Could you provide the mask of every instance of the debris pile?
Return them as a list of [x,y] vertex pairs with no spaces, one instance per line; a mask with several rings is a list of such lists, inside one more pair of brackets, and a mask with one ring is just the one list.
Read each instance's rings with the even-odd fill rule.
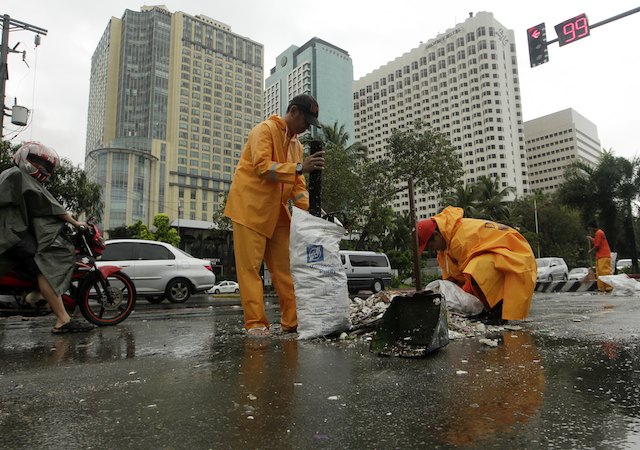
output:
[[[364,299],[357,297],[352,299],[350,307],[350,319],[353,327],[340,335],[340,340],[356,339],[361,338],[369,342],[377,324],[381,319],[394,296],[402,294],[402,291],[382,291]],[[459,340],[467,338],[476,338],[484,345],[495,347],[499,342],[495,339],[491,339],[492,335],[498,334],[504,330],[515,331],[521,330],[522,326],[508,324],[497,326],[489,325],[479,322],[449,311],[448,316],[449,340]]]

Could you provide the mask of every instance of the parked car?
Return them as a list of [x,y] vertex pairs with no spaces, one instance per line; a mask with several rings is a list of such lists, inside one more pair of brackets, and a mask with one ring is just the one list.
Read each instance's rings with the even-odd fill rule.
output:
[[617,261],[616,266],[616,271],[619,272],[627,272],[631,270],[632,266],[632,259],[621,259]]
[[568,279],[571,280],[582,280],[589,273],[589,269],[585,267],[572,268],[568,275]]
[[537,268],[537,281],[543,281],[566,280],[568,279],[568,268],[566,263],[563,258],[553,257],[546,257],[544,258],[536,258]]
[[98,266],[105,265],[118,265],[133,280],[138,295],[144,297],[152,303],[159,303],[166,298],[173,303],[185,303],[192,294],[209,290],[216,282],[210,261],[196,258],[170,244],[162,242],[136,239],[115,239],[106,241],[106,248],[97,264]]
[[234,281],[223,281],[215,285],[207,292],[211,294],[232,293],[239,293],[239,284]]
[[391,285],[392,273],[387,254],[367,251],[340,251],[340,257],[347,276],[348,287],[349,293],[355,294],[362,290],[370,290],[376,293]]

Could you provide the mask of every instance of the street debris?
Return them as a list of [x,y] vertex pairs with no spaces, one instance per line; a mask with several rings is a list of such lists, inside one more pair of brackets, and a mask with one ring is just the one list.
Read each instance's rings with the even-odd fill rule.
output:
[[[401,291],[393,290],[387,290],[372,295],[366,298],[355,297],[351,300],[350,309],[350,319],[352,326],[349,330],[335,336],[336,340],[345,341],[356,340],[371,341],[376,326],[379,322],[395,296],[405,294]],[[498,346],[500,340],[491,338],[504,331],[518,331],[523,328],[519,325],[510,324],[500,325],[488,325],[468,318],[458,313],[448,310],[448,335],[450,340],[462,340],[472,338],[478,339],[480,343],[492,347]],[[394,356],[417,357],[424,356],[425,348],[401,344],[403,343],[398,341],[397,350],[399,354]]]

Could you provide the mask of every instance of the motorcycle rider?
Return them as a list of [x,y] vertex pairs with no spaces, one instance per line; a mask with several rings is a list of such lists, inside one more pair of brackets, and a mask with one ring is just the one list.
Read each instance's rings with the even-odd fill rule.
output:
[[37,278],[40,292],[57,318],[51,332],[55,334],[90,331],[94,325],[70,317],[64,306],[61,294],[68,289],[74,269],[75,257],[73,246],[60,235],[66,221],[76,227],[87,226],[72,217],[59,203],[41,183],[48,181],[59,162],[58,154],[51,148],[37,142],[26,142],[14,153],[13,162],[15,166],[0,173],[0,276],[15,268]]

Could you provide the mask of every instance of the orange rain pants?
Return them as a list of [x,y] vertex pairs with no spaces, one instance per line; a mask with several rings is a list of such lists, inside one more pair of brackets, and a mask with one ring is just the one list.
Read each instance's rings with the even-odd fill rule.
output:
[[608,292],[612,291],[612,287],[604,282],[600,281],[599,276],[604,275],[611,275],[611,257],[604,257],[602,258],[597,258],[596,262],[596,266],[597,286],[599,292]]
[[263,298],[263,283],[259,272],[265,260],[279,299],[281,318],[282,329],[295,329],[297,325],[297,319],[294,287],[290,271],[289,246],[289,240],[290,218],[283,206],[275,230],[271,239],[236,222],[233,222],[233,231],[236,268],[240,290],[241,302],[244,314],[245,329],[249,329],[263,326],[268,327],[269,323],[266,315]]

